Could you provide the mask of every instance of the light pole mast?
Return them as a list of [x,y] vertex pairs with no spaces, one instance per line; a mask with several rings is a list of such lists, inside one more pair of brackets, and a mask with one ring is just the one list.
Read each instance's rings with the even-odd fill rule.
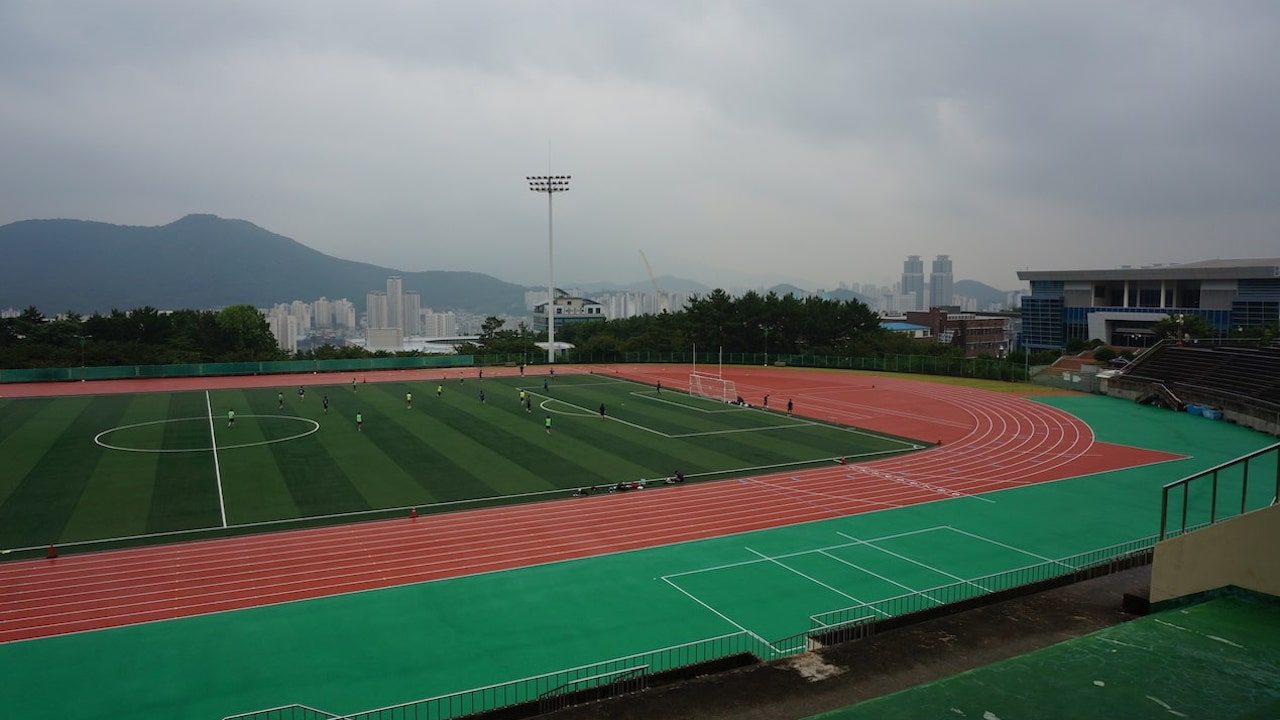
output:
[[546,193],[548,198],[548,298],[546,308],[548,335],[548,362],[553,364],[555,347],[554,334],[554,302],[555,298],[554,283],[553,226],[552,198],[554,193],[568,191],[570,176],[527,176],[530,191]]

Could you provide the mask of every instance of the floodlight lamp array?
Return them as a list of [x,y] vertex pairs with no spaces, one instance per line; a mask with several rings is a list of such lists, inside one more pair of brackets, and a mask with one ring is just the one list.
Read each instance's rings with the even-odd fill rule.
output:
[[571,177],[568,175],[559,175],[557,176],[526,176],[530,191],[551,193],[567,191]]

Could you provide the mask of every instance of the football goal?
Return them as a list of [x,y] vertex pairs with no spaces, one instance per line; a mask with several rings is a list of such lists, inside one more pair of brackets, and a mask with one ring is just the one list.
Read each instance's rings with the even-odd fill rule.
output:
[[689,375],[689,391],[691,395],[697,395],[729,403],[735,401],[737,396],[735,383],[718,376],[705,373],[694,372]]

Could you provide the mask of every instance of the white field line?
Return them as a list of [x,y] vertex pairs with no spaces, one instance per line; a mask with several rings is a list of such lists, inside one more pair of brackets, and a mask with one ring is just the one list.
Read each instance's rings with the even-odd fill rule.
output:
[[[876,538],[870,541],[856,540],[852,542],[828,546],[821,548],[815,548],[778,555],[772,557],[778,559],[784,559],[801,556],[825,550],[833,550],[871,542],[875,542],[934,531],[947,529],[945,525],[932,527],[897,533]],[[762,563],[764,560],[756,559],[735,562],[663,575],[663,579],[697,574]]]
[[[855,569],[859,571],[877,578],[906,590],[911,593],[917,592],[915,589],[896,581],[832,554],[825,550],[819,550],[818,552],[823,555]],[[933,598],[927,598],[938,604],[942,602]]]
[[228,526],[224,500],[223,489],[221,482],[220,470],[218,458],[215,431],[211,404],[210,393],[206,389],[206,402],[207,406],[211,443],[211,448],[214,462],[220,512],[222,527]]
[[740,630],[747,633],[763,644],[771,649],[776,653],[782,654],[777,648],[757,634],[738,623],[682,588],[665,576],[660,578],[669,585],[703,607]]
[[[866,604],[857,598],[811,576],[787,565],[775,558],[766,555],[744,545],[744,549],[760,557],[764,560],[777,565],[805,579],[853,601],[859,604]],[[871,608],[875,611],[887,615],[881,611]]]
[[[840,531],[836,531],[837,534],[859,543],[864,544],[872,548],[899,558],[917,565],[967,584],[972,585],[986,593],[990,593],[992,591],[966,578],[960,577],[924,563],[886,549],[873,544],[876,541],[863,541],[859,539]],[[945,525],[943,529],[948,529]]]
[[1069,566],[1056,560],[998,541],[979,535],[951,526],[946,526],[949,530],[969,536],[978,540],[999,546],[1048,562],[1061,565],[1065,568]]
[[[684,409],[707,414],[740,413],[749,411],[749,408],[734,406],[726,408],[711,410],[700,408],[690,404],[672,401],[653,396],[641,391],[634,391],[629,393],[632,396],[651,401],[679,407]],[[717,403],[722,406],[725,403]]]
[[821,424],[807,421],[786,425],[765,426],[753,428],[744,428],[707,431],[673,434],[664,434],[669,438],[683,438],[709,436],[751,432],[756,432],[772,430],[787,430],[802,427],[819,426]]

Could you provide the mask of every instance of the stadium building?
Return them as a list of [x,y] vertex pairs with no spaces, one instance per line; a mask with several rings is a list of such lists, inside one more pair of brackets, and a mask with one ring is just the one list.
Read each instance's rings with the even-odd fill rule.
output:
[[1094,270],[1019,271],[1018,278],[1030,282],[1031,295],[1022,297],[1022,337],[1029,350],[1063,349],[1071,340],[1101,339],[1107,343],[1126,346],[1145,346],[1154,343],[1151,326],[1168,315],[1199,315],[1220,334],[1226,335],[1233,328],[1252,328],[1280,320],[1280,258],[1255,259],[1217,259],[1190,263]]
[[[586,298],[570,296],[557,288],[554,304],[555,321],[558,328],[568,324],[584,322],[596,322],[605,320],[604,306],[597,302]],[[534,329],[538,332],[547,332],[547,303],[543,302],[534,307]]]

